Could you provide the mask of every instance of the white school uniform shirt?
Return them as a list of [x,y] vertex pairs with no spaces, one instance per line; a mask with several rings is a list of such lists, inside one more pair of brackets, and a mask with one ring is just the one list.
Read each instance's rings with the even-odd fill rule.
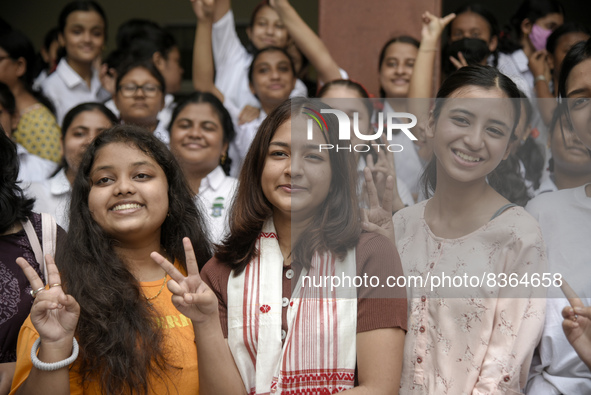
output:
[[230,176],[237,178],[240,172],[244,159],[257,132],[260,126],[267,116],[264,110],[261,109],[258,117],[250,122],[240,125],[238,121],[238,116],[240,112],[239,108],[235,107],[232,103],[225,100],[224,105],[228,111],[232,119],[235,132],[235,138],[229,143],[228,156],[232,161],[231,165]]
[[[591,282],[589,274],[591,267],[591,245],[588,240],[591,233],[591,198],[587,197],[585,190],[586,184],[580,187],[541,194],[528,202],[526,209],[539,223],[547,249],[548,265],[548,272],[561,274],[586,306],[591,305]],[[567,394],[591,394],[591,372],[578,356],[568,341],[562,329],[562,319],[561,310],[570,304],[558,288],[550,288],[547,299],[545,324],[540,342],[535,351],[525,392],[533,395],[542,394],[546,395]]]
[[[216,70],[215,83],[216,86],[224,96],[225,103],[229,102],[241,111],[247,104],[260,109],[260,104],[249,88],[248,71],[254,56],[246,50],[240,41],[236,32],[233,12],[230,10],[219,20],[213,24],[212,35],[213,58]],[[293,97],[300,96],[307,97],[307,89],[304,83],[298,79],[290,96]]]
[[19,170],[18,179],[21,183],[21,187],[24,191],[32,182],[40,182],[46,180],[56,168],[55,162],[50,161],[29,153],[23,146],[17,143],[17,154],[19,162]]
[[[158,114],[157,118],[159,121],[159,126],[162,125],[162,129],[167,129],[170,123],[172,115],[175,105],[175,100],[173,94],[166,94],[164,98],[164,106],[162,110]],[[105,103],[106,107],[113,112],[113,113],[119,119],[120,113],[112,98]]]
[[58,124],[61,125],[64,117],[68,111],[77,105],[86,102],[103,102],[109,99],[110,95],[102,86],[100,82],[97,70],[93,69],[90,88],[86,83],[67,62],[65,58],[62,58],[59,63],[54,73],[47,77],[41,85],[43,93],[51,100],[55,107]]
[[[392,133],[392,139],[388,141],[391,144],[398,144],[403,147],[403,151],[393,153],[395,162],[396,172],[397,179],[401,179],[406,185],[413,195],[418,195],[419,191],[420,177],[424,167],[423,163],[418,153],[418,147],[404,132],[400,131],[396,134]],[[396,112],[392,108],[387,100],[385,99],[383,113]],[[378,119],[375,113],[373,118],[376,123]],[[386,126],[384,126],[384,136],[387,130]],[[384,116],[384,122],[386,122],[385,115]],[[408,122],[406,120],[402,122]]]
[[71,195],[71,186],[66,176],[65,169],[61,169],[55,176],[41,182],[32,183],[28,189],[27,195],[36,198],[34,207],[34,211],[40,213],[50,213],[56,220],[57,224],[65,230],[68,230],[69,222],[69,206]]
[[33,87],[33,90],[38,91],[42,89],[42,84],[45,79],[47,79],[48,75],[47,71],[44,68],[34,80],[32,87]]
[[210,239],[213,243],[220,243],[225,235],[229,232],[228,213],[237,185],[237,181],[234,177],[226,176],[220,165],[218,166],[203,179],[202,179],[196,199],[201,201],[202,206],[205,210],[207,220]]

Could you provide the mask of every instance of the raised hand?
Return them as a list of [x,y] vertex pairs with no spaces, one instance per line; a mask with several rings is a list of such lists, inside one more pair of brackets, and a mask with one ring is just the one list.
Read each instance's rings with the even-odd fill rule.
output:
[[239,115],[238,120],[239,124],[241,125],[252,121],[259,117],[261,109],[248,105],[246,105],[242,110]]
[[53,259],[50,255],[46,255],[47,268],[49,289],[45,289],[43,282],[39,277],[36,272],[23,257],[17,258],[16,262],[23,271],[29,282],[33,291],[36,291],[33,305],[31,309],[30,316],[32,323],[39,334],[43,346],[51,344],[72,348],[72,342],[80,313],[80,307],[76,300],[70,295],[65,294],[62,288],[61,283],[60,275],[56,265]]
[[[375,185],[377,197],[382,206],[386,210],[390,210],[391,213],[395,212],[405,207],[405,206],[401,199],[397,189],[395,164],[393,155],[384,148],[377,151],[377,161],[374,163],[373,157],[368,154],[366,167],[371,171],[373,184]],[[391,193],[391,207],[387,206],[384,201],[384,197],[386,193],[386,182],[388,177],[393,177],[393,189]]]
[[151,253],[151,258],[167,272],[171,278],[167,284],[168,288],[173,294],[171,299],[176,308],[184,315],[197,323],[203,323],[213,319],[218,320],[218,301],[216,296],[213,292],[202,280],[200,276],[193,248],[189,239],[184,237],[183,242],[185,253],[188,276],[185,277],[176,267],[160,254],[156,252]]
[[421,15],[422,20],[421,41],[427,41],[436,42],[440,37],[445,27],[454,19],[456,15],[452,13],[444,17],[440,18],[427,11]]
[[450,56],[450,58],[449,58],[451,62],[456,68],[458,70],[464,67],[468,66],[468,63],[462,53],[463,52],[458,52],[457,57],[457,58]]
[[548,63],[548,54],[546,50],[535,51],[529,58],[528,61],[528,66],[532,73],[534,77],[539,77],[537,76],[543,75],[548,83],[551,79],[550,67]]
[[563,330],[569,342],[586,365],[591,369],[591,307],[586,307],[565,280],[561,288],[570,302],[570,306],[566,306],[562,311],[562,315],[564,319],[563,324]]
[[385,187],[381,205],[377,194],[377,190],[373,180],[372,172],[366,167],[364,170],[364,174],[369,204],[369,209],[362,210],[362,228],[369,232],[375,232],[383,235],[395,243],[394,231],[391,211],[394,186],[395,182],[393,176],[388,176],[386,179]]
[[203,21],[213,21],[214,16],[215,4],[215,0],[190,0],[195,14],[198,20]]

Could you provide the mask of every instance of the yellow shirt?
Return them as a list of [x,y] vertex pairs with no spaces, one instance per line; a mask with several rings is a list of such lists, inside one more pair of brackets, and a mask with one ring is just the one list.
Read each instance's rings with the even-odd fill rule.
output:
[[[159,296],[150,301],[160,313],[155,319],[156,324],[164,330],[164,345],[169,364],[182,369],[170,368],[166,382],[154,380],[150,389],[151,394],[161,394],[198,395],[199,391],[197,364],[197,353],[193,328],[191,321],[177,310],[171,302],[172,294],[165,285]],[[39,335],[33,326],[29,316],[21,328],[19,335],[17,347],[17,362],[16,369],[12,384],[11,395],[26,380],[33,366],[30,357],[30,352],[33,344]],[[70,370],[70,394],[102,394],[97,382],[87,382],[83,387],[80,382],[81,376],[77,373],[76,362]],[[149,298],[155,295],[160,291],[163,280],[140,283],[145,296]]]
[[14,140],[26,148],[28,152],[43,158],[59,163],[61,159],[61,130],[54,115],[50,112],[48,108],[39,103],[29,107],[22,113],[16,130],[13,134]]

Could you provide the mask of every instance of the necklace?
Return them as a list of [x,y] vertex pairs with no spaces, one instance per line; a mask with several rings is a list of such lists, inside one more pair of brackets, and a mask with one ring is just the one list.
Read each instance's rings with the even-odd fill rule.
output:
[[163,289],[166,284],[167,273],[166,272],[163,278],[163,282],[160,289],[157,294],[151,297],[144,297],[149,301],[155,299],[162,293]]

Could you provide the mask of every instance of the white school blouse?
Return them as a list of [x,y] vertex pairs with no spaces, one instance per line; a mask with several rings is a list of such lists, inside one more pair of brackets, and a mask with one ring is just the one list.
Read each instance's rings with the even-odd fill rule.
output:
[[45,180],[41,182],[32,183],[27,191],[27,195],[36,199],[33,211],[40,213],[50,213],[56,220],[57,224],[67,231],[69,226],[69,206],[71,194],[71,186],[66,176],[65,169],[61,169],[54,177]]
[[226,175],[219,165],[202,180],[199,188],[199,192],[196,198],[205,210],[207,220],[210,239],[213,243],[220,243],[225,235],[229,232],[228,213],[238,182],[235,178]]
[[[260,104],[249,88],[248,71],[254,56],[246,50],[240,41],[235,29],[234,13],[230,9],[222,18],[213,24],[212,33],[212,42],[214,63],[216,68],[215,85],[224,96],[225,104],[229,102],[241,111],[247,104],[260,109]],[[307,97],[307,89],[305,85],[301,80],[297,79],[295,87],[290,96],[293,97],[300,96]]]
[[102,86],[99,79],[98,71],[93,69],[90,88],[86,83],[67,62],[65,58],[62,58],[59,63],[55,71],[42,82],[41,87],[44,94],[51,100],[55,107],[58,124],[62,125],[63,119],[69,110],[79,104],[86,102],[103,102],[109,99],[110,95]]

